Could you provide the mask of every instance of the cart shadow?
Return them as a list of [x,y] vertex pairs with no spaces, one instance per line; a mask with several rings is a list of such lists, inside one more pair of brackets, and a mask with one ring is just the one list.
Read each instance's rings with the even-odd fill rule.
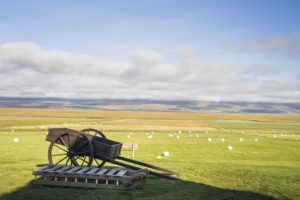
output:
[[16,190],[10,193],[5,194],[0,197],[1,200],[22,200],[26,199],[47,200],[57,199],[76,200],[109,199],[127,199],[125,200],[132,199],[201,199],[212,200],[221,199],[225,200],[244,199],[248,200],[271,199],[275,199],[275,198],[261,194],[248,191],[242,191],[215,187],[204,184],[181,180],[167,180],[155,178],[149,178],[144,185],[132,190],[117,190],[95,189],[69,188],[43,186],[27,184],[27,185]]

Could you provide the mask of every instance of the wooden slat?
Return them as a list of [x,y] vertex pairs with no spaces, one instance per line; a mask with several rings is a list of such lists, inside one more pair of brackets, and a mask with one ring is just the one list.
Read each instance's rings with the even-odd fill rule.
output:
[[41,167],[36,170],[33,171],[35,172],[41,172],[52,167],[55,167],[52,165],[46,165],[42,167]]
[[95,173],[98,175],[102,175],[109,170],[105,168],[103,170],[102,168],[99,172]]
[[53,172],[61,168],[63,166],[59,165],[57,165],[53,167],[43,171],[44,172]]
[[72,173],[73,173],[81,168],[79,166],[75,166],[77,167],[74,167],[64,173],[69,173],[67,174]]
[[76,172],[76,174],[82,174],[90,169],[89,167],[85,167]]
[[106,176],[112,176],[119,170],[114,168],[112,169],[107,173],[106,172]]
[[48,168],[41,171],[42,172],[46,172],[51,169],[56,167],[56,165],[53,165]]
[[62,167],[61,169],[55,171],[55,173],[61,173],[70,169],[72,167],[70,166],[64,166],[66,167]]
[[92,174],[93,174],[100,169],[97,168],[92,168],[92,169],[84,173],[89,175]]
[[120,170],[119,172],[114,175],[116,176],[124,176],[126,174],[127,170]]

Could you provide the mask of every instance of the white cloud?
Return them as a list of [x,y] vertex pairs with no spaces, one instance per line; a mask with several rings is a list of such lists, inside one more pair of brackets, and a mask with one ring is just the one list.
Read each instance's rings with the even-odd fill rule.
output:
[[254,76],[258,77],[263,76],[277,74],[279,73],[277,69],[276,70],[273,68],[267,65],[261,63],[257,63],[252,65],[244,67],[244,75],[247,76]]
[[298,101],[300,97],[300,81],[296,76],[293,80],[282,77],[278,74],[274,77],[270,67],[264,64],[250,64],[246,67],[227,63],[221,63],[216,60],[208,60],[196,58],[182,58],[181,60],[171,61],[165,56],[159,52],[146,50],[133,52],[125,61],[107,61],[99,60],[91,56],[62,51],[44,49],[33,43],[23,42],[25,43],[5,43],[0,46],[0,96],[36,96],[78,98],[145,98],[154,99],[229,100],[272,101]]
[[294,37],[290,38],[284,37],[276,37],[269,39],[257,41],[253,41],[250,43],[249,44],[249,48],[257,51],[270,52],[277,52],[286,53],[292,55],[298,55],[300,52],[300,34]]
[[224,42],[222,46],[225,50],[231,50],[242,52],[253,52],[264,53],[280,55],[288,55],[296,57],[299,57],[300,53],[300,33],[299,33],[292,36],[288,37],[279,36],[275,37],[258,40],[253,40],[245,42],[235,41],[237,40],[231,40],[229,39],[225,41]]

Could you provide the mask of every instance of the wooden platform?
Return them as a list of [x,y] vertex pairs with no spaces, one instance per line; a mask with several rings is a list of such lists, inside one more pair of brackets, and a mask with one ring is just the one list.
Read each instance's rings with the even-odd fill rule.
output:
[[69,187],[97,188],[116,189],[131,189],[137,186],[143,184],[148,174],[148,170],[133,170],[122,168],[95,168],[74,166],[58,165],[45,165],[33,171],[34,179],[30,182],[33,184]]

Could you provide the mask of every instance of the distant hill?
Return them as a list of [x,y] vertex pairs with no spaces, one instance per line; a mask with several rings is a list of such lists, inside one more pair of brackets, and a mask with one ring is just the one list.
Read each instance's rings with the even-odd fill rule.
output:
[[63,109],[61,108],[86,109],[111,110],[148,111],[157,111],[180,112],[212,112],[216,113],[220,112],[225,113],[270,113],[287,114],[291,113],[296,114],[300,114],[300,103],[280,103],[258,102],[237,102],[229,101],[223,102],[201,101],[169,101],[151,100],[133,99],[129,100],[123,99],[74,99],[52,98],[30,98],[8,97],[0,97],[0,107],[30,108],[42,108]]

